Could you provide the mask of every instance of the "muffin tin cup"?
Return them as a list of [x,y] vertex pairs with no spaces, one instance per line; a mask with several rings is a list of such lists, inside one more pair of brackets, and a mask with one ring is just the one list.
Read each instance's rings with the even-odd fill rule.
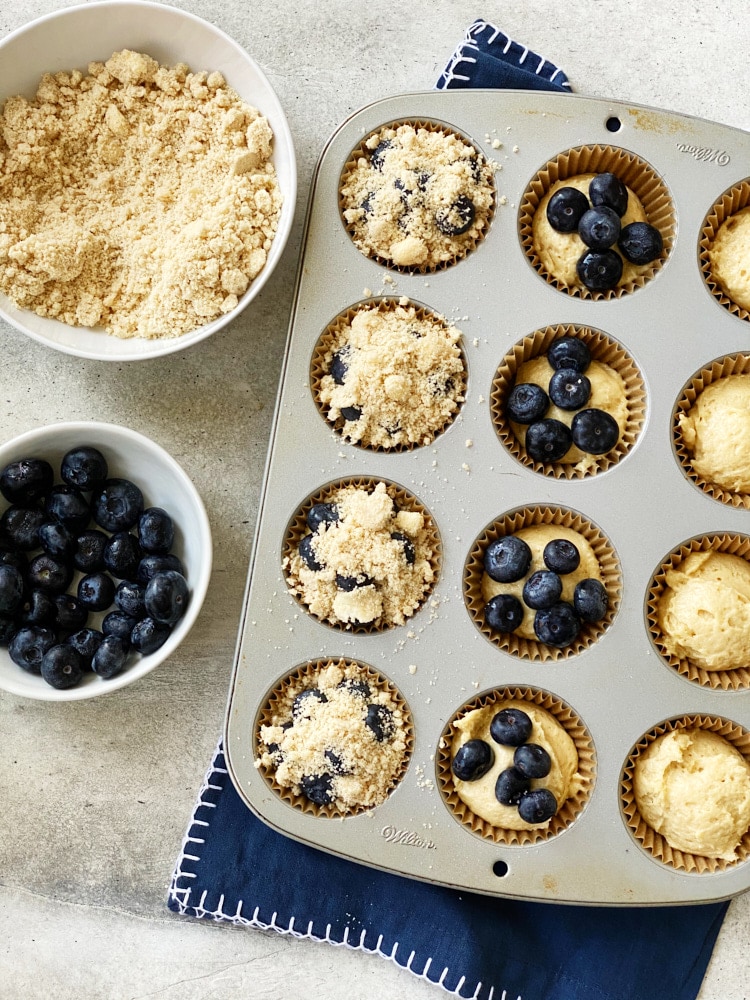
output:
[[[499,440],[514,458],[523,465],[541,474],[561,479],[583,479],[605,471],[618,463],[634,447],[646,419],[646,391],[642,376],[635,361],[622,345],[600,330],[575,324],[560,324],[537,330],[515,345],[503,359],[493,380],[491,392],[491,417]],[[515,385],[518,372],[524,363],[546,353],[553,341],[562,337],[576,337],[586,344],[593,360],[607,365],[619,374],[623,380],[627,410],[627,420],[616,446],[604,455],[586,455],[583,462],[566,462],[544,463],[536,461],[529,455],[505,413],[508,396]]]
[[691,451],[684,438],[679,418],[687,415],[702,392],[712,384],[726,377],[734,375],[750,375],[750,355],[740,353],[719,358],[700,370],[685,387],[675,406],[672,428],[675,452],[689,480],[706,494],[721,503],[750,510],[750,493],[735,491],[707,479],[695,470]]
[[371,491],[381,482],[385,482],[388,494],[401,510],[418,512],[423,515],[426,534],[425,543],[429,554],[427,560],[432,572],[432,579],[425,582],[424,589],[418,606],[406,617],[408,621],[422,608],[435,586],[440,574],[442,544],[436,524],[427,508],[409,491],[392,482],[373,477],[354,477],[330,483],[308,498],[291,519],[284,538],[281,561],[289,591],[310,617],[334,629],[360,635],[369,635],[399,627],[396,623],[385,621],[347,623],[324,619],[313,613],[299,592],[300,581],[295,578],[290,568],[290,560],[296,551],[303,536],[309,532],[306,520],[309,510],[316,504],[329,502],[339,490],[349,487],[361,488]]
[[715,733],[729,742],[750,762],[750,733],[735,723],[721,717],[701,714],[696,714],[666,721],[643,736],[630,754],[623,771],[621,786],[621,806],[629,830],[642,849],[655,860],[678,871],[697,874],[716,874],[738,866],[750,859],[750,829],[743,837],[737,849],[737,861],[730,861],[688,853],[672,847],[664,837],[647,824],[638,811],[633,785],[634,772],[640,755],[660,736],[672,731],[688,729],[701,729]]
[[[320,400],[321,381],[328,373],[332,356],[340,339],[358,313],[373,309],[384,314],[402,305],[414,308],[417,320],[428,320],[448,329],[451,324],[424,305],[410,300],[405,303],[399,298],[385,296],[358,303],[338,315],[323,331],[313,351],[310,367],[310,389],[321,416],[342,438],[345,420],[340,416],[332,422],[327,413],[327,405]],[[468,375],[465,353],[459,340],[456,346],[462,365],[462,371],[455,374],[455,388],[456,404],[455,409],[447,419],[433,428],[418,441],[396,444],[388,448],[359,441],[350,443],[367,451],[391,454],[405,452],[429,445],[452,425],[464,402]]]
[[740,319],[750,322],[750,310],[734,301],[727,295],[719,281],[714,276],[710,253],[715,238],[722,224],[731,216],[750,206],[750,179],[746,179],[730,188],[715,202],[704,220],[701,232],[699,245],[701,270],[707,287],[716,300],[731,313]]
[[281,714],[291,713],[292,692],[314,687],[321,671],[330,665],[339,666],[343,669],[354,665],[374,690],[387,691],[402,713],[405,748],[403,759],[389,786],[388,795],[398,786],[408,768],[414,744],[414,730],[412,716],[404,699],[397,687],[383,675],[364,662],[341,657],[320,659],[300,665],[275,686],[260,709],[255,728],[256,757],[258,769],[269,786],[282,801],[303,813],[316,817],[343,819],[376,809],[378,806],[358,806],[343,810],[334,803],[318,805],[305,796],[294,792],[293,788],[282,786],[276,779],[274,769],[264,766],[259,760],[265,746],[260,737],[261,727],[275,724],[273,720]]
[[387,257],[362,249],[356,242],[356,229],[345,220],[344,212],[348,206],[344,203],[347,180],[362,159],[369,159],[370,151],[366,145],[373,135],[385,129],[395,129],[403,125],[412,126],[415,130],[424,129],[435,134],[452,134],[468,145],[474,147],[481,158],[486,162],[487,158],[475,141],[460,130],[448,123],[435,120],[423,119],[400,118],[383,124],[366,135],[352,150],[342,169],[339,184],[339,210],[342,224],[354,244],[362,253],[390,270],[404,274],[427,275],[449,268],[469,255],[484,239],[492,223],[496,208],[497,195],[493,184],[491,204],[481,228],[475,235],[457,236],[455,253],[448,259],[432,265],[417,265],[409,266],[399,265]]
[[750,690],[750,664],[738,668],[722,670],[709,670],[687,658],[680,658],[670,652],[666,645],[658,620],[659,601],[667,588],[666,571],[678,567],[690,553],[714,551],[734,555],[750,561],[750,537],[738,534],[722,533],[712,533],[690,539],[676,548],[666,557],[653,577],[648,591],[646,617],[652,642],[665,662],[682,676],[704,687],[725,690]]
[[[519,234],[524,251],[533,268],[553,287],[573,297],[598,301],[619,298],[642,287],[656,275],[669,256],[676,233],[676,218],[671,196],[662,178],[646,160],[631,151],[608,145],[592,144],[566,150],[547,162],[535,175],[526,189],[519,210]],[[583,286],[567,286],[545,268],[534,245],[533,224],[535,214],[545,196],[555,183],[583,174],[612,172],[641,200],[648,222],[662,233],[663,247],[660,256],[650,264],[639,267],[630,279],[607,291],[592,291]]]
[[[524,687],[509,687],[485,693],[460,708],[449,721],[441,736],[436,761],[438,784],[446,806],[456,819],[475,834],[496,844],[512,846],[529,846],[543,843],[555,837],[570,826],[584,809],[593,788],[595,777],[595,755],[593,742],[584,724],[574,711],[560,699],[546,691]],[[474,813],[460,798],[455,788],[451,767],[451,747],[456,733],[455,722],[473,710],[511,701],[522,701],[543,708],[557,720],[574,743],[578,754],[578,786],[572,795],[564,801],[547,825],[529,829],[515,830],[496,827]]]
[[[601,638],[616,616],[622,592],[621,570],[616,554],[609,541],[597,526],[574,510],[543,506],[518,509],[507,513],[489,525],[474,542],[465,566],[464,579],[464,598],[471,618],[482,634],[499,649],[513,656],[532,661],[561,661],[581,653]],[[610,600],[606,616],[597,623],[584,623],[578,636],[569,646],[558,648],[511,633],[496,633],[484,623],[485,600],[482,594],[482,580],[484,576],[483,558],[487,546],[498,538],[514,534],[520,530],[536,525],[559,525],[579,533],[589,542],[598,560],[603,584]]]

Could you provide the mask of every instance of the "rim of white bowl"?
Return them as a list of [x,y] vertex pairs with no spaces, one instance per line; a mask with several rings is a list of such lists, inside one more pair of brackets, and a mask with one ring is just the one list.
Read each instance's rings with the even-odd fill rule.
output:
[[[194,22],[224,41],[249,63],[268,89],[268,101],[262,111],[265,115],[271,106],[283,126],[282,132],[289,173],[289,194],[284,193],[284,204],[269,256],[273,257],[270,268],[268,260],[259,274],[252,282],[234,309],[208,324],[174,338],[160,338],[142,341],[149,348],[138,354],[112,351],[105,354],[67,344],[57,343],[25,326],[22,318],[26,311],[17,307],[4,296],[0,296],[0,316],[17,330],[44,346],[72,356],[92,360],[121,362],[142,361],[178,352],[201,342],[228,325],[246,309],[266,284],[281,258],[291,231],[296,210],[297,182],[296,156],[290,127],[281,103],[266,73],[252,56],[226,32],[200,17],[182,9],[150,0],[97,0],[91,3],[78,4],[51,12],[34,19],[11,32],[0,40],[0,59],[4,48],[21,36],[34,30],[42,23],[64,18],[76,13],[104,8],[129,7],[149,8],[167,12]],[[278,147],[279,137],[274,128],[274,146]],[[111,341],[116,339],[101,331]],[[8,95],[0,95],[0,101]]]
[[[37,700],[58,702],[84,700],[120,690],[149,673],[169,658],[190,632],[201,610],[208,588],[212,571],[213,553],[212,533],[204,503],[194,484],[183,468],[163,447],[146,435],[121,425],[96,421],[70,421],[44,425],[25,432],[1,444],[0,451],[24,449],[33,446],[51,431],[61,430],[85,436],[93,426],[102,434],[115,433],[153,449],[181,483],[182,487],[191,497],[196,510],[199,529],[199,547],[203,554],[197,574],[190,574],[190,600],[187,611],[163,646],[153,653],[146,656],[111,679],[106,680],[99,678],[85,685],[59,690],[48,685],[40,678],[40,686],[32,694],[25,685],[4,677],[0,672],[0,689],[16,696]],[[27,678],[19,666],[19,678]]]

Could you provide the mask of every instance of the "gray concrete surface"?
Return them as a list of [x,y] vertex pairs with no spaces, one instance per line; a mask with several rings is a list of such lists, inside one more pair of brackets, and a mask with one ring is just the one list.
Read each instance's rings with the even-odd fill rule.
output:
[[[593,0],[558,5],[522,0],[467,5],[463,0],[370,0],[258,0],[210,5],[194,0],[177,4],[218,24],[263,64],[287,111],[298,152],[300,188],[297,222],[283,262],[257,301],[230,329],[182,354],[131,366],[86,362],[48,351],[1,322],[0,433],[4,439],[47,421],[104,418],[146,432],[170,450],[192,476],[207,505],[215,538],[215,569],[208,597],[196,627],[176,657],[132,687],[92,702],[52,705],[0,695],[0,1000],[142,998],[189,1000],[241,996],[267,1000],[342,998],[425,1000],[437,990],[380,958],[276,935],[182,920],[165,910],[165,891],[195,797],[220,732],[270,424],[286,333],[306,196],[317,155],[337,124],[360,105],[390,94],[429,88],[472,18],[482,15],[565,68],[579,93],[619,97],[750,128],[750,28],[739,3]],[[742,1000],[750,995],[750,895],[733,901],[699,1000]],[[0,9],[1,34],[60,6],[49,0],[7,0]]]

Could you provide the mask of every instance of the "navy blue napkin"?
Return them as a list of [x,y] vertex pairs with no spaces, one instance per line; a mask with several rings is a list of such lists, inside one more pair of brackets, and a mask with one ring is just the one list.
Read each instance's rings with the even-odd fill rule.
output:
[[[320,852],[276,833],[253,815],[233,787],[220,745],[198,798],[169,889],[167,906],[176,913],[288,934],[375,953],[466,1000],[649,1000],[695,1000],[728,904],[724,903],[680,907],[610,908],[519,902],[462,892],[401,878]],[[437,83],[439,89],[470,87],[570,90],[567,78],[560,69],[509,38],[492,25],[478,19],[470,28]]]

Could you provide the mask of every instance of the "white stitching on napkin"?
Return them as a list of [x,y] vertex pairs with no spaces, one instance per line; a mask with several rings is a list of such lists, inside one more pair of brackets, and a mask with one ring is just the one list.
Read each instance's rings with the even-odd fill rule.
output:
[[[215,784],[211,781],[217,776],[228,776],[228,770],[217,766],[212,762],[197,796],[188,830],[183,839],[179,857],[170,884],[168,896],[177,906],[179,913],[202,919],[207,918],[262,930],[273,930],[280,934],[360,951],[387,959],[417,978],[439,987],[444,992],[464,1000],[494,1000],[494,986],[490,986],[486,995],[482,997],[483,983],[478,981],[472,996],[464,996],[461,992],[467,977],[461,976],[454,990],[450,990],[443,984],[450,971],[446,966],[437,980],[428,977],[428,971],[432,964],[432,957],[427,957],[421,974],[412,968],[415,952],[411,952],[405,965],[397,960],[399,942],[395,942],[389,953],[382,950],[383,934],[379,935],[374,949],[366,946],[366,929],[362,930],[358,945],[349,941],[350,927],[345,926],[341,941],[331,938],[331,924],[327,924],[324,938],[313,932],[314,922],[309,920],[306,932],[294,930],[295,917],[291,916],[288,926],[284,927],[277,923],[277,910],[272,914],[270,924],[259,919],[259,906],[256,906],[250,919],[241,915],[244,900],[239,900],[234,914],[224,912],[225,894],[220,895],[216,910],[205,909],[208,890],[203,891],[197,904],[191,902],[192,885],[181,885],[182,880],[197,878],[197,872],[184,870],[183,862],[199,862],[201,857],[187,853],[187,844],[206,843],[202,839],[189,836],[194,825],[209,827],[209,822],[195,819],[198,808],[209,806],[215,809],[216,803],[203,801],[203,794],[209,789],[221,793],[226,783]],[[511,1000],[504,989],[498,1000]],[[519,994],[515,1000],[524,1000]],[[218,746],[213,760],[220,751]]]

